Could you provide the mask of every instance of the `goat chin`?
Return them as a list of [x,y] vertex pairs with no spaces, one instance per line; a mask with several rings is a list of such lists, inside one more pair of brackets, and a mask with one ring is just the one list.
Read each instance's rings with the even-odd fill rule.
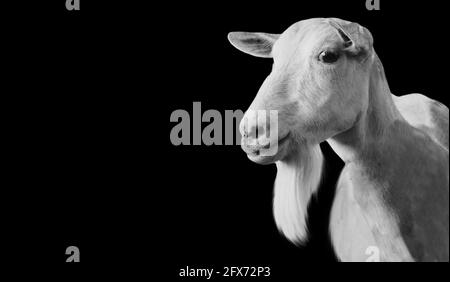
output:
[[323,156],[319,145],[302,144],[287,158],[281,161],[276,162],[277,170],[277,174],[274,187],[274,198],[273,209],[275,221],[279,231],[293,243],[299,245],[305,243],[308,236],[307,225],[307,212],[308,204],[312,196],[317,190],[321,180],[323,164]]

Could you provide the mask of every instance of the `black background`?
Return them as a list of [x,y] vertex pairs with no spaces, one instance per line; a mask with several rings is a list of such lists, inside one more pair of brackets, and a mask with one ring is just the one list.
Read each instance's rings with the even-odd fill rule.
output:
[[[336,260],[328,239],[328,219],[336,182],[343,162],[323,143],[326,161],[325,178],[317,198],[310,207],[310,241],[301,249],[291,244],[278,233],[272,215],[272,187],[276,172],[274,166],[259,166],[249,161],[238,146],[172,146],[168,135],[174,124],[168,120],[173,110],[182,109],[192,112],[192,102],[201,101],[203,110],[246,110],[271,67],[271,60],[254,58],[236,50],[228,42],[226,36],[229,31],[257,31],[280,33],[296,21],[313,17],[336,17],[360,23],[372,32],[376,51],[383,62],[391,89],[396,95],[419,93],[446,103],[444,70],[448,63],[448,48],[442,38],[448,34],[444,7],[427,1],[381,1],[381,11],[367,11],[364,1],[308,1],[264,3],[167,3],[163,5],[145,2],[81,0],[81,11],[66,11],[64,1],[35,1],[2,8],[6,69],[3,76],[5,83],[4,128],[10,132],[3,137],[9,142],[4,151],[10,155],[5,168],[5,233],[9,235],[2,248],[12,251],[6,256],[10,262],[55,265],[71,271],[108,269],[109,273],[128,267],[150,277],[162,275],[176,279],[180,267],[271,266],[273,278],[284,276],[303,277],[304,273],[317,270],[305,266],[311,262],[332,262]],[[79,246],[82,262],[76,266],[65,263],[65,248],[70,245]]]

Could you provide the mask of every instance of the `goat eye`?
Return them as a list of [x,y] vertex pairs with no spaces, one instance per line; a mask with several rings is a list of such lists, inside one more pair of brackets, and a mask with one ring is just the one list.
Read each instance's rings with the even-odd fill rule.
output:
[[327,51],[322,51],[319,56],[319,60],[325,63],[326,63],[330,64],[335,62],[339,59],[339,55],[337,52]]

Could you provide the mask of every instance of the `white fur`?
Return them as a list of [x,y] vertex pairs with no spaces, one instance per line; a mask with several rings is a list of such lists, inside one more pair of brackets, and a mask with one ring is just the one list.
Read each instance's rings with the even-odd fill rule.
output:
[[319,186],[322,172],[323,162],[323,156],[319,145],[305,145],[300,147],[298,151],[286,160],[277,162],[277,175],[274,187],[274,204],[273,208],[275,220],[278,228],[289,240],[297,244],[305,242],[307,235],[307,209],[310,199]]
[[[331,213],[330,224],[330,237],[337,255],[340,260],[345,261],[368,261],[367,249],[375,247],[379,252],[379,257],[376,261],[390,261],[403,262],[414,261],[399,232],[397,219],[390,214],[376,193],[377,189],[369,188],[366,196],[366,200],[369,204],[365,209],[361,207],[358,201],[355,197],[355,188],[352,178],[350,165],[341,174],[338,183]],[[364,179],[364,183],[355,183],[359,186],[364,185],[368,187],[373,186],[370,180]],[[374,236],[374,230],[376,234],[383,234],[383,236]]]

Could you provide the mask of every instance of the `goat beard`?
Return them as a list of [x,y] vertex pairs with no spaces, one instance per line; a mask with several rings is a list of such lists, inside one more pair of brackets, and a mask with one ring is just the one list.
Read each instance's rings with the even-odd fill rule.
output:
[[273,211],[276,224],[280,232],[288,239],[295,244],[300,245],[306,241],[308,236],[307,223],[307,209],[311,198],[317,190],[320,184],[323,166],[323,156],[319,144],[314,144],[302,143],[286,158],[276,163],[277,167],[277,174],[274,186],[274,196]]

